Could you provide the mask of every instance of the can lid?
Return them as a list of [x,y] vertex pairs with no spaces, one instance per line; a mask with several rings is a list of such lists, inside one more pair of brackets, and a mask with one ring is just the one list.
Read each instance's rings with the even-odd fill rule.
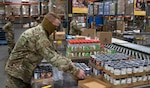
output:
[[85,70],[90,70],[90,68],[86,68]]

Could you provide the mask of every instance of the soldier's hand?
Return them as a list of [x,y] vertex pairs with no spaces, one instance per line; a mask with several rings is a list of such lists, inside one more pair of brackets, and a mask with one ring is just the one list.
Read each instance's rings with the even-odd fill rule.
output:
[[77,75],[78,78],[80,79],[84,79],[85,77],[85,72],[84,71],[80,69]]

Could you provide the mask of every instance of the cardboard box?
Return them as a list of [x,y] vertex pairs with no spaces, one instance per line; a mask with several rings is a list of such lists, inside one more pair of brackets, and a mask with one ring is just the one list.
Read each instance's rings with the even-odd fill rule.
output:
[[125,1],[123,0],[118,0],[117,5],[118,3],[117,13],[120,14],[124,14],[125,12],[124,13],[125,7]]
[[51,78],[46,78],[48,79],[36,79],[32,81],[34,81],[32,87],[35,88],[40,88],[46,85],[52,85],[53,81]]
[[108,84],[107,84],[104,82],[100,80],[92,78],[90,78],[86,79],[81,81],[80,80],[78,84],[80,88],[110,88],[112,86]]
[[117,21],[117,30],[121,30],[121,32],[124,32],[125,30],[125,22],[123,21]]
[[80,34],[83,36],[91,37],[91,39],[95,39],[96,35],[96,29],[86,29]]
[[56,32],[55,35],[55,39],[58,40],[60,39],[61,40],[65,39],[65,32]]
[[108,30],[108,25],[103,25],[103,31],[107,32]]
[[97,36],[99,39],[101,44],[111,44],[112,42],[112,33],[110,32],[97,32]]
[[12,7],[9,5],[5,5],[5,13],[8,17],[8,15],[12,15]]

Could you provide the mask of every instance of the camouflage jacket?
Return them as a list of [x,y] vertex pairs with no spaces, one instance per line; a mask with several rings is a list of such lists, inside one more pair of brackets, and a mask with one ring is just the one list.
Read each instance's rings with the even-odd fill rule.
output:
[[73,65],[71,60],[63,56],[62,56],[56,52],[53,46],[53,42],[48,39],[46,31],[45,31],[41,25],[38,25],[38,26],[31,28],[27,30],[23,33],[22,34],[18,40],[10,56],[6,66],[5,69],[8,74],[10,74],[10,75],[23,80],[25,82],[29,83],[33,74],[33,71],[35,68],[41,61],[44,58],[50,63],[54,66],[63,71],[69,73],[73,75],[76,75],[79,70],[78,68],[77,68]]
[[69,34],[72,35],[78,35],[80,32],[80,28],[74,20],[72,21],[71,21],[70,25],[70,29]]
[[37,26],[39,24],[36,20],[33,24],[33,27]]
[[14,43],[14,33],[13,24],[10,22],[9,22],[3,26],[3,30],[6,32],[6,36],[8,43]]

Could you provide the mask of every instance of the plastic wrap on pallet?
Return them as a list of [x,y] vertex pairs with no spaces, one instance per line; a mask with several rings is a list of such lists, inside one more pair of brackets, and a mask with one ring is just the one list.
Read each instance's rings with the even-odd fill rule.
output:
[[99,13],[97,14],[101,15],[105,14],[103,13],[104,11],[103,6],[104,8],[104,3],[99,3]]
[[22,15],[27,16],[29,16],[29,5],[22,5]]
[[105,2],[104,5],[104,15],[110,15],[110,2]]
[[110,15],[115,15],[116,5],[116,3],[111,3],[110,6]]
[[21,15],[21,10],[20,12],[21,5],[11,5],[12,7],[12,11],[14,15]]
[[118,6],[117,10],[117,14],[125,14],[125,0],[118,0],[117,4]]
[[5,15],[10,16],[8,15],[12,15],[12,7],[9,5],[5,5]]
[[[125,6],[126,10],[125,8],[125,14],[129,15],[133,15],[134,13],[134,2],[133,4],[134,0],[125,0]],[[121,0],[121,1],[122,1],[123,0]]]
[[39,5],[31,5],[30,8],[30,13],[31,17],[33,15],[38,15],[39,13]]
[[0,14],[4,14],[4,7],[2,6],[0,6]]

